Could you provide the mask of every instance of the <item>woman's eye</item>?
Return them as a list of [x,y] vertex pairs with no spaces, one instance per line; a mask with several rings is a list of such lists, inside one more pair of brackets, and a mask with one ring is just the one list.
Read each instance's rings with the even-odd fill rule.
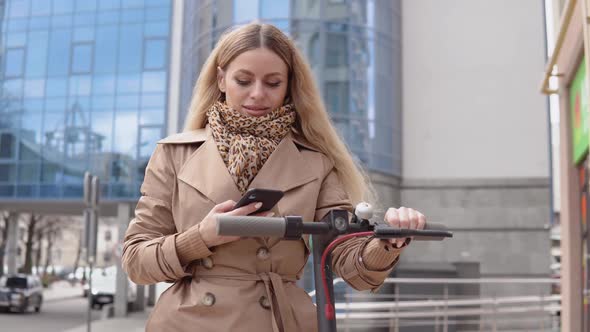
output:
[[245,86],[249,84],[250,83],[249,81],[245,81],[237,79],[235,80],[238,85]]
[[274,88],[280,86],[281,82],[272,82],[274,83],[268,82],[267,85]]

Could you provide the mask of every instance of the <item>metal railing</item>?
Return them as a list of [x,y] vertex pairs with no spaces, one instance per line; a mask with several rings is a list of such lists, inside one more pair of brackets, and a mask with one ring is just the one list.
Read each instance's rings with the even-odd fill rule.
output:
[[[446,279],[442,278],[387,278],[384,283],[393,285],[393,294],[371,294],[356,292],[344,294],[345,301],[337,301],[335,305],[339,330],[348,331],[370,327],[385,327],[394,332],[399,332],[400,328],[412,326],[431,327],[435,331],[447,332],[458,328],[463,331],[559,331],[560,295],[550,295],[548,287],[536,295],[532,295],[530,290],[521,295],[515,294],[508,296],[480,295],[456,295],[451,292],[451,287],[471,285],[479,286],[484,285],[497,286],[508,285],[539,286],[543,287],[559,284],[559,280],[546,278],[481,278],[477,279],[457,278]],[[426,285],[442,287],[442,294],[402,294],[399,289],[404,285]],[[334,280],[335,286],[344,282],[340,277]],[[314,296],[315,290],[308,294]]]

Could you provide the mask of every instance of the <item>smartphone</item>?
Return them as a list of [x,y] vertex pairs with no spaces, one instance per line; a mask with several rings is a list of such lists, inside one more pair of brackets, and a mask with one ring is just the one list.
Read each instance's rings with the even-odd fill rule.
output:
[[252,188],[247,191],[234,207],[234,209],[247,205],[254,202],[261,202],[262,204],[261,208],[254,212],[253,213],[263,212],[271,210],[278,202],[283,197],[284,193],[280,190],[262,189]]

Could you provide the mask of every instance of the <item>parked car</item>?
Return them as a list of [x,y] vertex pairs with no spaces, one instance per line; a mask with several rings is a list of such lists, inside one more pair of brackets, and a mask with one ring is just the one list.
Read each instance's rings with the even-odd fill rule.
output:
[[11,311],[14,310],[22,313],[26,311],[30,308],[34,308],[35,312],[40,312],[43,300],[43,288],[40,279],[36,275],[16,274],[14,275],[4,276],[0,278],[0,308]]
[[[92,307],[101,309],[105,305],[113,303],[116,290],[116,267],[112,266],[104,269],[96,269],[92,274],[92,284],[90,293],[92,297]],[[136,298],[136,284],[135,284],[129,280],[127,297],[128,301],[128,306],[135,302]]]

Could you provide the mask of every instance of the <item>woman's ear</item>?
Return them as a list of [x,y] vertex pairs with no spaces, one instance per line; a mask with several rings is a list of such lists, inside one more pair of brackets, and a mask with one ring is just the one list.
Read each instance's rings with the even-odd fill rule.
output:
[[217,81],[219,90],[223,93],[225,93],[226,88],[225,85],[225,72],[222,68],[218,66],[217,69]]

